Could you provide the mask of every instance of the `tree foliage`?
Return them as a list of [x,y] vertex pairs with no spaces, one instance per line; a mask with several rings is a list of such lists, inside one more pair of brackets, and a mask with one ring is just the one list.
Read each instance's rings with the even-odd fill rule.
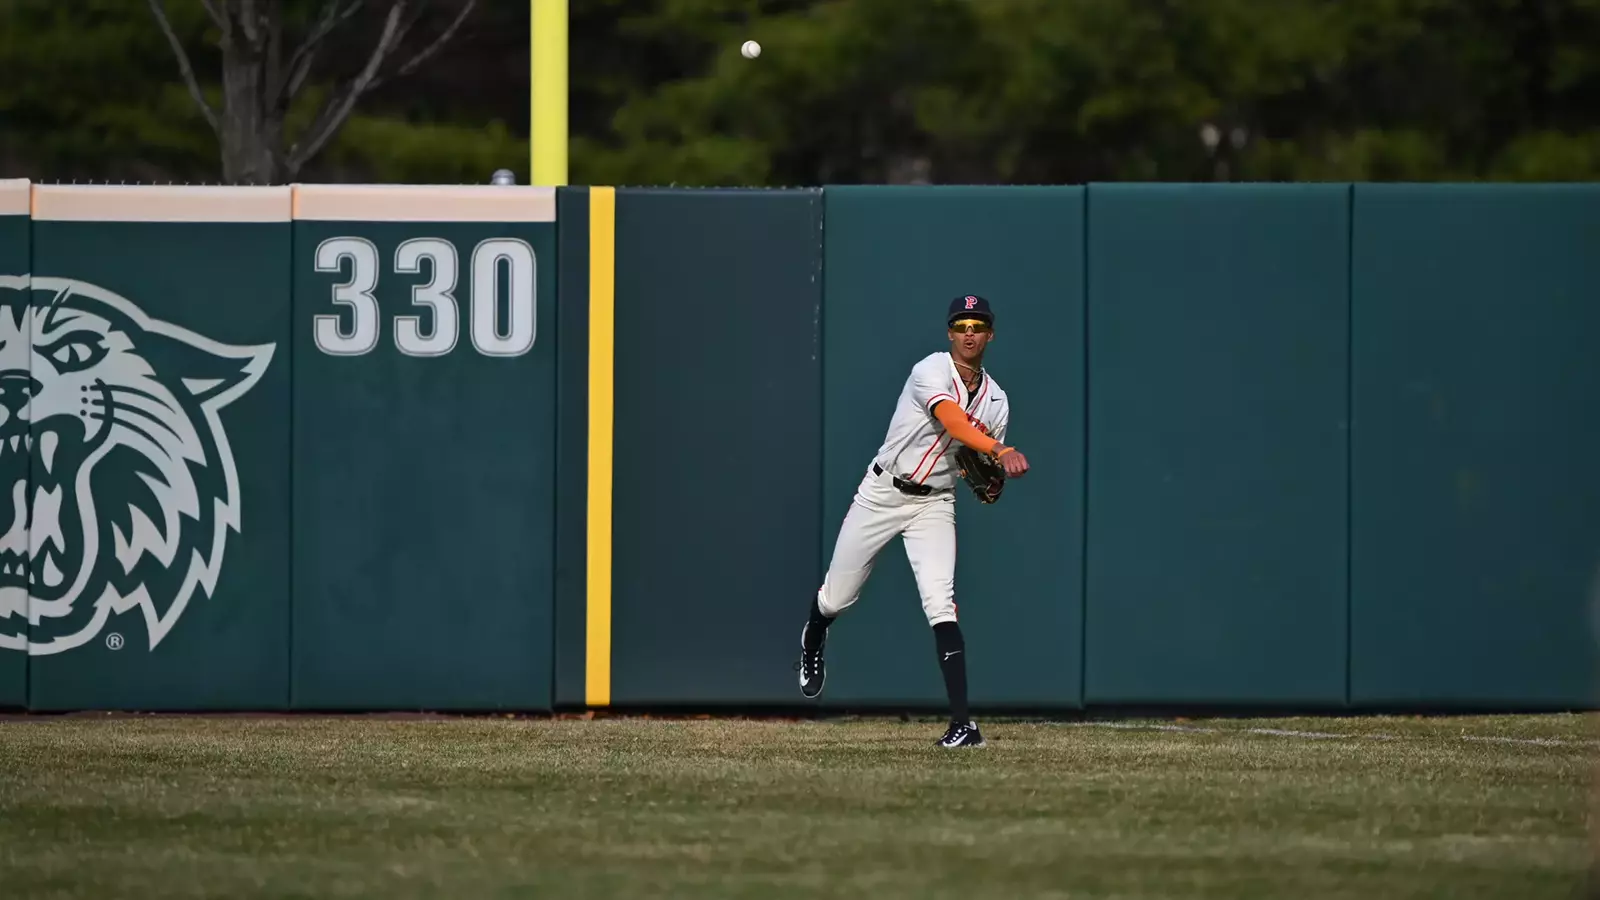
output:
[[[627,95],[604,133],[580,136],[572,151],[598,181],[652,181],[664,173],[683,183],[863,181],[1076,182],[1091,180],[1592,178],[1600,174],[1600,3],[1595,0],[1362,0],[1126,0],[819,0],[743,23],[741,0],[677,0],[658,4],[638,34],[671,45],[709,34],[701,67]],[[738,56],[736,46],[746,35],[761,41],[766,51],[754,62]]]
[[[772,185],[864,182],[1069,183],[1093,180],[1475,180],[1585,180],[1600,177],[1600,0],[739,0],[571,0],[571,177],[575,183]],[[0,172],[41,177],[219,178],[215,138],[192,102],[149,11],[127,0],[16,0],[0,7],[0,71],[26,73],[0,82]],[[306,180],[482,181],[497,167],[527,170],[527,0],[481,0],[450,44],[401,82],[380,85],[360,100],[347,124],[299,174]],[[381,3],[349,24],[325,58],[340,64],[310,79],[284,119],[287,134],[305,133],[318,109],[355,71],[382,31]],[[218,32],[198,0],[167,0],[174,32],[191,51],[203,95],[220,99]],[[283,0],[287,22],[311,23],[323,0]],[[737,48],[748,37],[762,42],[763,55],[746,61]]]

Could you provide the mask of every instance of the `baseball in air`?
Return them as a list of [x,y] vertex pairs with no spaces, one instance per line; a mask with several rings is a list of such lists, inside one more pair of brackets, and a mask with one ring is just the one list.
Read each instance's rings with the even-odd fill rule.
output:
[[741,54],[746,58],[752,59],[758,57],[761,52],[761,48],[758,42],[752,40],[744,42],[741,48]]

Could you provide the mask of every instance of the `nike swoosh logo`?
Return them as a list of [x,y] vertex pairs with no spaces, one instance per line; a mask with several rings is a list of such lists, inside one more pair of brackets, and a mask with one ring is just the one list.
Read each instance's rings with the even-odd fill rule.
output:
[[956,655],[962,652],[961,651],[954,651],[943,654],[943,660],[947,660]]

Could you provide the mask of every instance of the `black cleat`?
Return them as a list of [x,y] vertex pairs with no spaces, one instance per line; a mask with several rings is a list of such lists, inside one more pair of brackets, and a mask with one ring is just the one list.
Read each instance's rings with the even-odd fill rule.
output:
[[808,698],[816,698],[822,691],[825,680],[825,665],[823,655],[823,648],[821,644],[814,650],[806,649],[806,631],[810,626],[809,622],[802,631],[801,658],[796,667],[799,672],[799,682],[802,694]]
[[943,737],[937,742],[937,746],[944,748],[981,748],[987,746],[975,722],[969,722],[964,724],[952,722]]

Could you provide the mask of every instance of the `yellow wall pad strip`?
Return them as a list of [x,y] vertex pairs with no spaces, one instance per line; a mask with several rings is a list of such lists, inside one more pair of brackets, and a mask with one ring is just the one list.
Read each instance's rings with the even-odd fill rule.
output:
[[588,706],[608,706],[611,698],[611,640],[613,427],[615,230],[615,188],[594,186],[590,191],[588,411],[588,465],[585,694]]

